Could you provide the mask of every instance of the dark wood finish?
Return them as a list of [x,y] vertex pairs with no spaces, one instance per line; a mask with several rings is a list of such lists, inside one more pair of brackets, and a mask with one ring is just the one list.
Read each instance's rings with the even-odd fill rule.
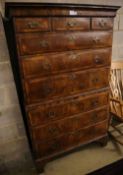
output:
[[77,93],[85,92],[91,90],[97,89],[104,88],[108,86],[109,76],[109,68],[104,68],[102,69],[93,70],[74,72],[76,73],[71,72],[71,73],[53,76],[46,77],[35,79],[29,79],[25,81],[24,82],[25,93],[26,99],[27,104],[31,104],[44,100],[53,99],[57,99],[60,97],[64,97],[69,95],[73,95]]
[[93,18],[92,21],[92,30],[112,30],[113,24],[113,18]]
[[73,17],[66,18],[62,18],[59,20],[58,16],[57,18],[53,18],[52,22],[53,30],[54,31],[70,31],[68,30],[73,31],[77,31],[77,30],[81,31],[85,31],[90,30],[90,19],[88,18],[78,18],[80,17],[76,18],[71,18]]
[[68,117],[71,116],[91,110],[107,105],[109,99],[109,95],[107,90],[106,92],[102,92],[98,94],[94,94],[87,96],[83,97],[82,95],[78,95],[73,97],[70,99],[65,101],[61,100],[57,101],[56,103],[52,103],[39,105],[35,108],[36,107],[32,107],[28,112],[30,125],[35,126],[43,124]]
[[33,32],[46,31],[50,31],[51,29],[51,22],[49,18],[23,18],[25,19],[21,18],[15,18],[14,21],[15,29],[17,33],[22,32]]
[[34,33],[32,36],[32,33],[20,34],[17,35],[18,46],[19,48],[19,53],[21,56],[26,55],[36,54],[41,53],[47,52],[62,51],[70,50],[83,49],[97,48],[104,47],[110,47],[112,44],[112,32],[108,31],[102,32],[83,32],[57,33]]
[[108,113],[107,109],[102,109],[104,110],[99,110],[91,112],[85,114],[81,114],[67,118],[63,119],[50,123],[47,124],[42,126],[43,125],[32,128],[32,130],[31,131],[33,140],[37,141],[36,142],[41,140],[43,143],[43,141],[57,137],[61,136],[59,135],[64,135],[64,133],[68,134],[66,133],[74,132],[82,128],[84,128],[92,125],[104,120],[108,118]]
[[[32,16],[30,17],[37,16],[41,16],[45,17],[51,15],[49,16],[55,17],[53,16],[66,17],[70,16],[75,17],[77,16],[82,17],[80,16],[89,17],[94,17],[92,16],[97,17],[97,16],[101,17],[99,16],[105,17],[109,17],[109,16],[113,17],[115,16],[115,12],[113,11],[107,11],[107,12],[99,10],[99,9],[95,11],[95,9],[91,10],[86,9],[82,10],[73,8],[70,10],[67,8],[63,8],[62,10],[59,8],[52,9],[48,8],[45,7],[45,9],[41,7],[39,8],[38,6],[36,9],[32,8],[29,8],[27,12],[27,9],[28,7],[23,7],[23,8],[22,12],[20,8],[13,10],[11,9],[9,13],[10,13],[10,16],[14,16],[18,17],[23,16]],[[25,8],[25,10],[23,9]]]
[[21,87],[20,101],[22,101],[21,95],[23,99],[22,107],[24,105],[26,125],[27,125],[32,149],[36,163],[40,170],[41,170],[47,162],[65,153],[67,153],[87,143],[99,140],[107,136],[107,133],[109,121],[109,86],[108,81],[110,68],[111,56],[113,21],[116,11],[120,7],[106,6],[97,6],[70,4],[55,4],[13,3],[6,3],[6,19],[8,18],[7,23],[9,27],[6,31],[12,32],[8,38],[14,71],[14,76],[19,75],[20,79],[16,78],[16,80],[19,84],[18,89]]
[[[65,134],[62,136],[57,137],[54,139],[46,140],[45,142],[41,142],[41,141],[36,143],[36,150],[38,154],[37,155],[36,153],[37,157],[42,156],[47,156],[45,157],[44,158],[44,162],[46,157],[46,159],[49,159],[59,152],[59,154],[66,150],[68,150],[67,151],[72,149],[76,146],[80,146],[82,142],[83,144],[90,141],[91,140],[95,140],[95,139],[100,137],[106,135],[106,131],[108,127],[107,122],[107,120],[102,121],[104,122],[99,122],[98,124],[92,125],[76,131],[69,134]],[[37,160],[40,162],[41,160],[42,159]]]
[[100,16],[111,17],[115,17],[116,13],[116,12],[120,7],[121,6],[116,6],[92,5],[74,4],[66,4],[44,3],[6,3],[6,15],[7,17],[11,17],[15,16],[17,17],[22,16],[20,17],[31,16],[61,16],[59,17],[66,16],[86,16],[90,17],[97,16],[102,17]]
[[107,48],[103,49],[82,51],[70,51],[58,53],[43,54],[38,56],[34,56],[22,57],[21,61],[22,67],[23,77],[26,78],[39,77],[57,74],[58,73],[62,73],[72,71],[82,70],[90,68],[96,68],[106,66],[110,66],[111,58],[111,48]]

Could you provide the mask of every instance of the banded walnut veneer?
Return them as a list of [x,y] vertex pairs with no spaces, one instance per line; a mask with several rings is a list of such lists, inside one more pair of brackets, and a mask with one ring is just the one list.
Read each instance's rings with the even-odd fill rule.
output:
[[21,106],[31,146],[37,164],[41,169],[45,164],[45,163],[62,154],[70,151],[84,144],[94,141],[106,138],[107,134],[109,118],[109,76],[111,59],[113,24],[113,20],[119,7],[109,6],[95,6],[87,5],[65,4],[41,4],[27,3],[23,4],[17,3],[6,3],[6,20],[5,24],[6,28],[6,33],[8,37],[8,44],[11,55],[11,59]]

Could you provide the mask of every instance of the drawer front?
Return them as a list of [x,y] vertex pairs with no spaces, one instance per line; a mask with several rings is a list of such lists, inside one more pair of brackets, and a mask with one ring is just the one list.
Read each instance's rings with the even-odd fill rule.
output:
[[27,33],[19,34],[17,35],[18,45],[20,55],[28,55],[46,52],[59,51],[71,50],[80,49],[91,48],[110,47],[112,43],[112,32],[108,32],[106,31],[104,32],[78,32],[60,33],[32,33]]
[[33,17],[35,18],[15,18],[14,21],[15,29],[17,33],[20,32],[32,32],[45,31],[49,31],[51,30],[51,26],[50,19],[48,18],[43,17],[45,18],[37,18]]
[[31,126],[36,126],[44,124],[48,124],[46,123],[69,117],[70,116],[76,115],[80,113],[86,112],[94,109],[99,108],[103,106],[108,105],[109,99],[109,93],[107,90],[106,92],[96,93],[89,96],[84,97],[80,95],[71,97],[69,100],[61,100],[47,104],[43,104],[39,106],[37,106],[33,108],[28,111],[29,122]]
[[113,29],[113,18],[92,18],[92,29],[95,30],[109,30]]
[[68,30],[66,31],[73,30],[77,30],[75,31],[79,30],[82,31],[86,30],[90,30],[90,18],[81,18],[77,17],[79,18],[73,18],[70,17],[66,18],[52,18],[52,22],[53,30],[58,31],[64,31]]
[[107,68],[100,68],[100,69],[84,71],[75,72],[71,73],[53,76],[37,79],[31,79],[24,81],[25,91],[25,93],[27,101],[28,104],[37,102],[42,100],[57,99],[55,98],[66,96],[84,92],[91,90],[107,87],[109,83],[108,82],[109,69]]
[[89,68],[95,68],[104,66],[108,66],[110,65],[111,55],[111,50],[110,48],[108,49],[103,49],[83,51],[71,51],[63,53],[64,52],[61,53],[43,54],[39,56],[32,56],[25,58],[21,59],[23,75],[25,77],[30,77],[51,75],[58,73],[61,73],[69,71],[74,71]]
[[45,156],[47,156],[60,153],[60,152],[64,152],[71,149],[81,145],[88,142],[93,141],[98,138],[102,136],[106,135],[108,126],[108,121],[106,120],[102,122],[90,127],[82,129],[73,133],[67,135],[61,136],[57,138],[48,140],[41,142],[35,142],[35,149],[36,157]]
[[88,113],[76,115],[76,116],[71,117],[57,121],[50,123],[46,125],[36,127],[31,129],[32,136],[33,140],[45,140],[57,137],[57,136],[64,135],[64,133],[68,134],[66,133],[74,132],[82,128],[88,127],[97,123],[105,120],[108,119],[108,110],[106,109],[102,109],[100,110],[92,111]]

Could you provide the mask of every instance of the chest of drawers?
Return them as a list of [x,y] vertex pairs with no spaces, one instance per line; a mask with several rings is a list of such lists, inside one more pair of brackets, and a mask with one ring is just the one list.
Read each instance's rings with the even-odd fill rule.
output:
[[40,169],[49,161],[58,156],[79,147],[84,144],[106,138],[107,134],[109,118],[109,86],[108,82],[110,69],[113,26],[113,20],[119,7],[109,6],[99,6],[68,4],[36,4],[32,3],[27,4],[17,3],[6,3],[6,18],[8,19],[6,23],[6,31],[13,69],[19,97],[30,143],[36,163]]

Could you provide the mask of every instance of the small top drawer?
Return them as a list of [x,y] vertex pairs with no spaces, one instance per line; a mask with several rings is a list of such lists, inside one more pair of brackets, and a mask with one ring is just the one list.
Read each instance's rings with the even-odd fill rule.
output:
[[44,18],[15,18],[14,21],[15,28],[16,32],[30,32],[45,31],[50,31],[51,27],[50,20],[49,18],[42,17]]
[[92,29],[95,30],[109,30],[113,28],[113,18],[92,18]]
[[52,20],[53,30],[57,31],[70,30],[81,30],[79,31],[89,30],[90,28],[90,18],[78,18],[80,17],[76,18],[74,18],[68,17],[70,18],[53,18]]

